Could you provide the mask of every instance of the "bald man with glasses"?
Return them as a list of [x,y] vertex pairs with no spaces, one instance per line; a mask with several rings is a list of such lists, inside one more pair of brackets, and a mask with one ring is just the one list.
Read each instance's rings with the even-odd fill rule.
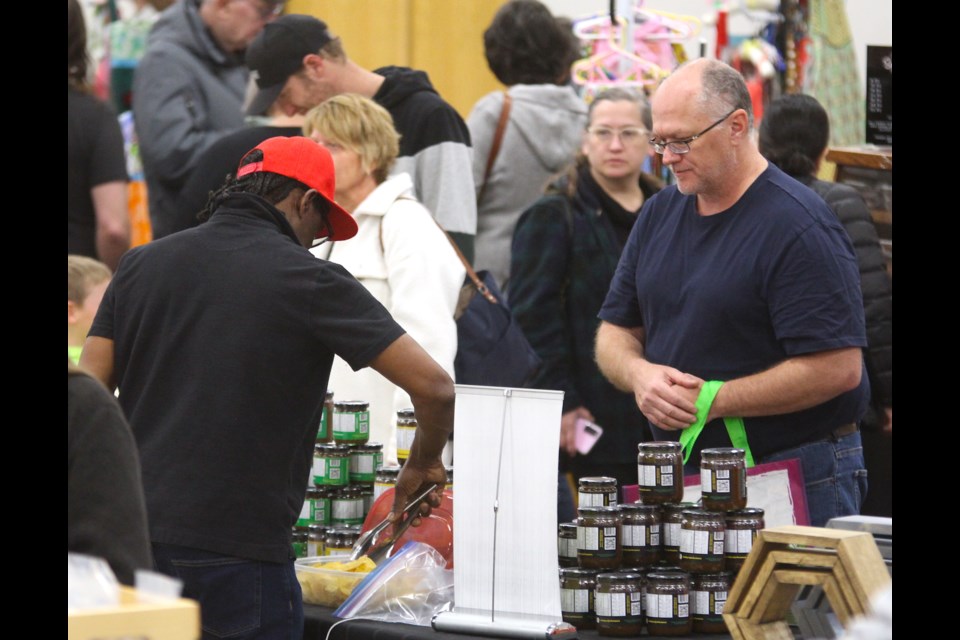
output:
[[861,355],[866,340],[857,262],[850,240],[830,209],[815,193],[767,162],[756,147],[751,99],[741,74],[720,61],[701,59],[680,66],[660,86],[653,99],[652,146],[675,177],[675,183],[649,199],[631,233],[601,311],[595,354],[602,373],[618,388],[631,392],[657,440],[679,440],[684,446],[687,473],[697,473],[702,449],[733,446],[745,449],[749,464],[799,458],[805,480],[810,524],[823,527],[830,518],[858,513],[867,486],[858,424],[867,407],[870,391]]

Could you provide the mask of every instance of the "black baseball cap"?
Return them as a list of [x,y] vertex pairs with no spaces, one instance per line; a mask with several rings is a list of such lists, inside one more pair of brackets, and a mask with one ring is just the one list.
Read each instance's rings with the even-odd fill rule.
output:
[[301,69],[305,55],[318,53],[332,38],[325,23],[313,16],[298,14],[288,14],[268,23],[247,48],[245,60],[248,67],[254,75],[258,90],[246,108],[247,115],[263,115],[278,97],[290,76]]

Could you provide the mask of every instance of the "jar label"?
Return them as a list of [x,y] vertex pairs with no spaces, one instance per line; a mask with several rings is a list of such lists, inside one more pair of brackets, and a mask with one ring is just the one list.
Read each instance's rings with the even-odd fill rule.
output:
[[327,525],[331,524],[331,511],[330,506],[331,502],[331,498],[319,498],[311,501],[312,505],[312,509],[311,518],[313,523]]
[[316,439],[319,441],[328,439],[330,435],[328,431],[328,413],[327,408],[325,405],[322,409],[321,418],[318,430]]
[[695,618],[706,618],[711,621],[718,621],[722,620],[722,614],[727,598],[727,591],[695,591],[691,590],[692,602],[692,613]]
[[314,481],[315,485],[328,486],[340,486],[347,485],[349,480],[349,459],[346,457],[324,457],[315,455],[313,469]]
[[369,411],[362,411],[358,412],[346,412],[340,413],[334,412],[333,419],[333,431],[335,439],[340,440],[353,440],[366,441],[369,437]]
[[294,556],[297,558],[302,558],[307,557],[307,543],[303,542],[293,542],[292,544]]
[[[632,619],[640,619],[642,615],[642,595],[641,591],[608,593],[597,591],[595,595],[595,609],[598,622],[628,622]],[[616,620],[608,620],[612,617]]]
[[398,426],[396,434],[397,446],[397,455],[401,458],[408,458],[410,452],[416,431],[416,427],[404,426]]
[[624,524],[622,527],[622,547],[660,547],[660,525],[656,524],[648,526],[644,525],[630,525]]
[[680,554],[682,558],[688,556],[722,556],[724,552],[724,531],[700,531],[687,528],[681,528]]
[[312,523],[310,519],[311,518],[310,509],[310,500],[306,498],[301,508],[300,513],[296,522],[297,526],[307,526]]
[[701,489],[703,493],[709,493],[730,494],[732,490],[730,469],[721,469],[713,470],[701,468]]
[[612,557],[616,555],[618,544],[619,526],[606,527],[582,526],[577,525],[577,544],[578,554],[590,557]]
[[572,558],[577,558],[577,547],[578,543],[576,538],[558,538],[558,553],[559,557]]
[[664,523],[664,546],[673,547],[680,547],[681,529],[681,523]]
[[646,488],[669,488],[672,494],[677,479],[674,472],[675,470],[673,465],[650,465],[642,464],[638,466],[638,487],[642,491]]
[[684,624],[688,621],[690,612],[689,594],[659,594],[651,592],[649,586],[646,596],[646,615],[648,624],[657,624],[652,619],[659,619],[661,624],[672,622]]
[[333,498],[331,507],[332,513],[331,519],[334,523],[357,524],[362,524],[363,520],[363,499],[358,497],[345,499],[339,498]]
[[754,529],[727,529],[724,544],[724,552],[728,554],[748,554],[752,548],[754,542],[759,532]]
[[578,490],[578,507],[608,506],[613,506],[617,505],[617,491],[597,493],[586,493]]
[[592,604],[591,600],[592,590],[588,589],[575,589],[561,588],[561,611],[564,613],[590,613]]
[[351,481],[368,482],[376,480],[376,468],[382,465],[383,457],[382,452],[363,452],[350,455],[350,462],[349,477]]

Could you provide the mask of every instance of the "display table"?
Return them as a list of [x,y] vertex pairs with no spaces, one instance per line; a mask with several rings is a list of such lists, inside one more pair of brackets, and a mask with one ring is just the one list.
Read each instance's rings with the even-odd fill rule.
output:
[[[436,631],[429,627],[355,619],[343,622],[334,627],[328,640],[458,640],[488,638],[490,636],[477,636]],[[304,604],[305,624],[304,640],[326,640],[328,632],[333,624],[342,620],[333,615],[333,610],[316,605]],[[678,640],[689,638],[693,640],[729,640],[731,635],[721,634],[694,634],[690,636],[673,636]],[[596,631],[579,631],[579,637],[591,640],[602,638]],[[642,637],[649,637],[645,630]]]

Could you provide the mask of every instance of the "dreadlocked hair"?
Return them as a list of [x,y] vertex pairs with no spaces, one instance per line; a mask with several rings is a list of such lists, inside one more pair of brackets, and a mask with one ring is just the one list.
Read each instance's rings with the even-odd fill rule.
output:
[[[274,205],[287,197],[293,189],[298,188],[309,190],[308,186],[297,180],[275,173],[259,171],[238,178],[233,174],[227,174],[224,184],[216,191],[209,192],[207,201],[204,207],[197,215],[197,219],[202,222],[207,220],[226,198],[234,194],[243,193],[258,195]],[[263,160],[263,152],[259,149],[255,149],[246,155],[240,162],[240,167]]]

